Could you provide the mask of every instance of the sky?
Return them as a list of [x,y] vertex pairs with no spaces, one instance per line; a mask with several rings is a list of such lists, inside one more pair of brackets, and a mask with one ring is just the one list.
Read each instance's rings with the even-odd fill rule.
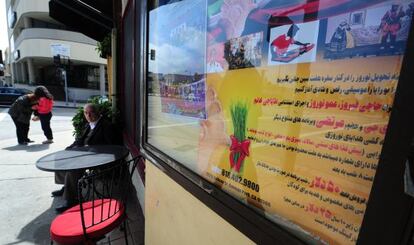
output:
[[0,48],[3,52],[3,59],[4,57],[4,51],[8,45],[7,23],[6,14],[6,1],[4,0],[0,0]]

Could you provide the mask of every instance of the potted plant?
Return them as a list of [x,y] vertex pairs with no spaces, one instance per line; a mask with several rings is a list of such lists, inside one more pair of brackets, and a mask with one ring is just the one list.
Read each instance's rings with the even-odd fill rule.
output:
[[96,51],[97,51],[101,58],[105,58],[105,59],[111,56],[111,36],[110,34],[106,36],[102,41],[98,42],[97,43]]

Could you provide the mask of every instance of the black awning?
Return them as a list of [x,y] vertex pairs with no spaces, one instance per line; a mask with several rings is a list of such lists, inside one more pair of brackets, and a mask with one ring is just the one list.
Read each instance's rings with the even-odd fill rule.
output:
[[49,15],[54,19],[64,24],[70,28],[98,41],[102,41],[111,31],[113,27],[112,10],[112,0],[49,0]]

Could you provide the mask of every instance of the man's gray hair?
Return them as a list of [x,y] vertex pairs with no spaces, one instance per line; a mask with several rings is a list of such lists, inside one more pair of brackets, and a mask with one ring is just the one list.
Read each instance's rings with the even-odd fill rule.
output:
[[85,103],[84,109],[88,108],[92,109],[91,110],[94,114],[94,115],[98,116],[99,115],[99,111],[97,105],[92,103],[87,103],[86,105]]

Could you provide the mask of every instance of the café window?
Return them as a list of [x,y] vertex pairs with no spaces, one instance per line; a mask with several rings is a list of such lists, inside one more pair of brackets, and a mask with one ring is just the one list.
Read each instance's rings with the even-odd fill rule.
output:
[[322,243],[337,244],[356,244],[360,230],[385,137],[402,64],[414,8],[414,1],[292,1],[199,0],[169,1],[150,1],[148,32],[148,66],[146,92],[147,103],[146,144],[232,196],[268,219],[293,231],[296,235],[305,234]]

